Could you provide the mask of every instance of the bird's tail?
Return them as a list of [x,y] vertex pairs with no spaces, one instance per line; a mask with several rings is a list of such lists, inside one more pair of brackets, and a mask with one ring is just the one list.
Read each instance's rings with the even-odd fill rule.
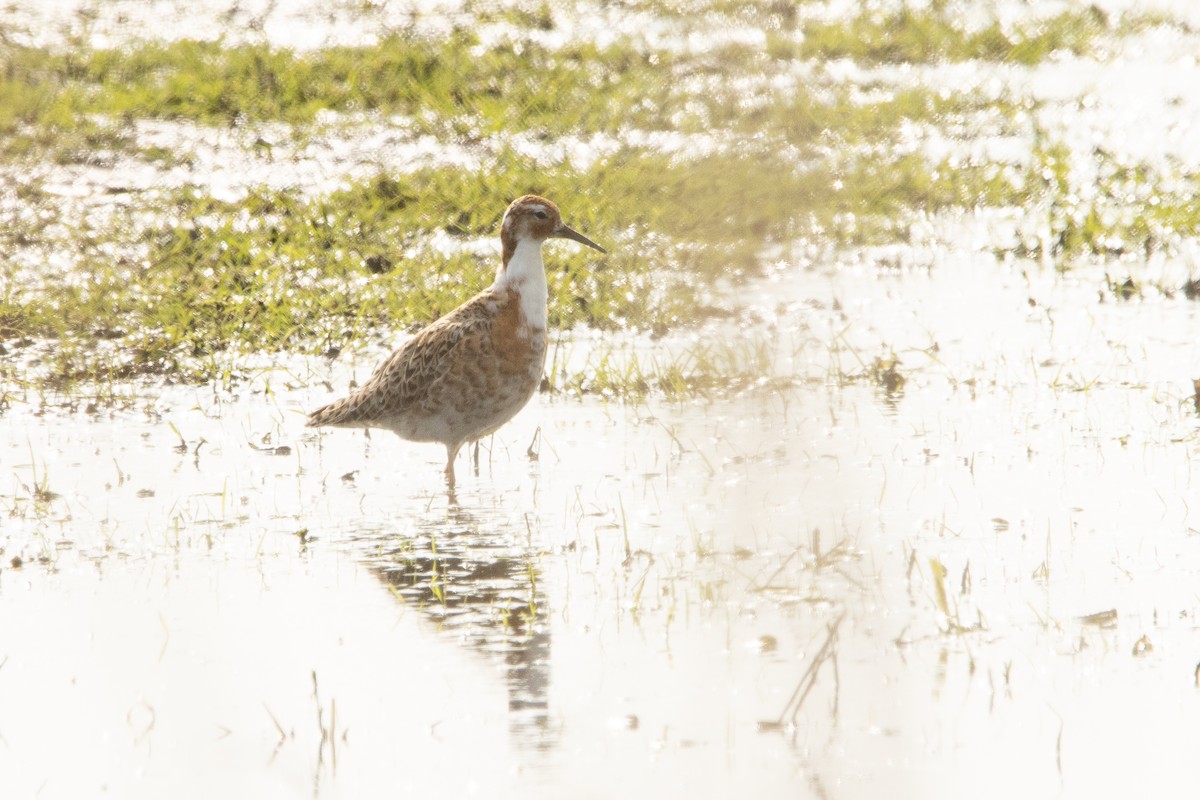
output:
[[354,397],[346,397],[324,406],[312,412],[308,416],[306,426],[311,427],[346,424],[354,421],[354,414],[357,404],[353,402]]

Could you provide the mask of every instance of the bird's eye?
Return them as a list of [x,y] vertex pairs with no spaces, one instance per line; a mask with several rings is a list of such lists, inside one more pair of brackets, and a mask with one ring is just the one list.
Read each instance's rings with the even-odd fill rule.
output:
[[535,216],[541,219],[546,219],[549,215],[544,211],[539,210],[534,212]]

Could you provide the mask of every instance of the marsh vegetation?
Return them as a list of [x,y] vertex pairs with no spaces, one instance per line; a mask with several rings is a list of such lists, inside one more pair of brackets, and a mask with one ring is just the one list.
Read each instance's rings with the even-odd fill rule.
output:
[[[263,786],[258,798],[441,792],[548,798],[584,784],[605,796],[961,796],[1171,794],[1197,777],[1188,754],[1197,652],[1195,581],[1198,331],[1199,19],[1190,7],[1063,4],[690,2],[451,4],[431,10],[403,3],[151,4],[14,5],[0,23],[0,493],[0,758],[15,788],[48,796],[178,796],[184,774],[208,795]],[[305,432],[301,412],[366,376],[383,353],[487,284],[498,260],[497,225],[508,200],[530,191],[551,197],[609,256],[547,246],[553,335],[542,394],[480,450],[452,500],[438,481],[438,452],[377,435]]]

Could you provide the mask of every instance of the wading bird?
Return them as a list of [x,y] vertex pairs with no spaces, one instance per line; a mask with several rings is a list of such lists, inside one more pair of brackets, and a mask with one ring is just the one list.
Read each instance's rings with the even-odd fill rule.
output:
[[446,478],[451,489],[455,484],[454,463],[461,446],[495,432],[527,404],[541,382],[547,350],[547,285],[541,250],[546,238],[568,238],[605,253],[603,248],[563,223],[557,205],[537,195],[526,195],[510,203],[501,226],[502,261],[493,284],[459,307],[428,326],[392,353],[360,389],[309,414],[308,426],[370,427],[391,430],[408,441],[444,443],[447,451]]

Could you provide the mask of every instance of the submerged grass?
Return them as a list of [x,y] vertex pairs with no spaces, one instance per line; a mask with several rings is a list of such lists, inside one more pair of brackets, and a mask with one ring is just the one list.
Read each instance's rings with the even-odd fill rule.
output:
[[604,345],[590,351],[585,367],[574,371],[568,370],[557,349],[547,365],[547,390],[575,396],[592,395],[614,398],[639,398],[655,394],[674,401],[700,396],[709,397],[752,389],[779,390],[804,379],[780,368],[776,361],[783,354],[774,336],[760,332],[744,332],[729,341],[701,341],[670,352],[638,351],[632,348]]

